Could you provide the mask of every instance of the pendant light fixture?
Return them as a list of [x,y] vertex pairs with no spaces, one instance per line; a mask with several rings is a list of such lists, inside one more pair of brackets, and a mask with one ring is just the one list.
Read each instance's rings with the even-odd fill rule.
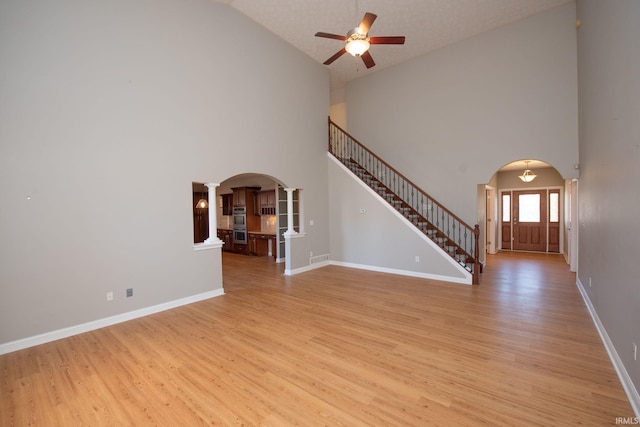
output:
[[204,209],[208,208],[208,203],[206,199],[202,198],[200,199],[199,199],[196,205],[196,208]]
[[196,204],[196,206],[195,207],[199,209],[207,209],[208,207],[208,203],[206,195],[206,193],[202,192],[200,192],[200,198]]
[[530,161],[525,161],[526,166],[524,167],[526,168],[522,175],[518,176],[523,182],[527,183],[531,182],[535,179],[537,175],[534,174],[528,167]]

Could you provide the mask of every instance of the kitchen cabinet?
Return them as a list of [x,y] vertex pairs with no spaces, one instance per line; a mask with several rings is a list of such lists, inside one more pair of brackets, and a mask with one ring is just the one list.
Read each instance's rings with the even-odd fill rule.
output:
[[222,250],[226,252],[231,252],[240,254],[249,255],[250,253],[250,248],[251,244],[249,239],[249,244],[240,244],[234,243],[233,238],[233,230],[229,229],[218,229],[217,232],[218,238],[223,241],[223,245]]
[[261,229],[260,218],[255,213],[256,194],[260,189],[260,187],[241,187],[239,188],[232,188],[233,192],[233,207],[244,207],[246,210],[246,219],[247,231],[258,231]]
[[275,257],[275,234],[259,233],[249,233],[248,251],[250,255],[261,256],[270,256],[269,249],[271,249],[271,255]]
[[264,191],[260,191],[257,195],[257,204],[256,215],[275,215],[276,209],[275,194],[275,190],[268,190]]
[[231,194],[223,194],[221,195],[222,201],[222,215],[228,216],[232,215],[233,199],[233,195]]
[[229,229],[218,229],[217,232],[218,238],[224,243],[222,249],[224,251],[232,251],[233,247],[233,231]]
[[256,234],[252,233],[250,233],[248,239],[248,246],[249,246],[248,250],[250,255],[257,255],[257,238]]
[[236,188],[232,188],[233,192],[233,207],[243,207],[247,208],[247,212],[253,212],[254,194],[260,190],[260,187],[238,187]]
[[276,235],[267,233],[255,232],[248,232],[248,242],[246,245],[242,244],[235,244],[233,241],[233,230],[227,229],[218,229],[217,232],[218,238],[224,243],[222,249],[224,251],[237,253],[246,255],[265,256],[269,256],[270,252],[269,249],[271,249],[271,255],[275,257],[276,251]]
[[244,188],[234,188],[233,191],[233,207],[246,207],[246,189]]
[[249,249],[247,244],[237,244],[235,243],[234,242],[232,251],[235,253],[241,254],[244,255],[249,255]]

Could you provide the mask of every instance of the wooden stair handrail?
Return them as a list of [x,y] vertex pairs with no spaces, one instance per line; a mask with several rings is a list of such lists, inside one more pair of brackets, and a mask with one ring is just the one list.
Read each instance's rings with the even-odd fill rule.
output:
[[477,223],[473,228],[448,209],[438,201],[385,161],[379,156],[361,143],[355,138],[334,122],[328,116],[328,149],[329,153],[333,153],[331,144],[332,144],[331,136],[332,136],[331,128],[332,124],[336,128],[374,158],[407,183],[427,197],[430,201],[474,235],[474,252],[473,256],[474,262],[474,267],[472,273],[472,280],[473,284],[479,284],[479,272],[481,267],[479,264],[479,226]]
[[[329,118],[329,123],[332,124],[354,141],[354,142],[367,151],[374,157],[407,182],[424,193],[425,195],[449,215],[455,219],[471,231],[473,232],[474,228],[469,225],[448,209],[439,202],[429,194],[423,190],[418,186],[399,172],[376,154],[370,149],[366,147],[355,138],[347,132]],[[329,140],[329,144],[332,142]],[[331,147],[329,146],[329,152]]]

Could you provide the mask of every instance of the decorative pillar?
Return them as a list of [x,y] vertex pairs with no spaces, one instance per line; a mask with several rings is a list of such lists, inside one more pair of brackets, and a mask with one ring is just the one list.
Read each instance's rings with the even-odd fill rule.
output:
[[290,236],[299,234],[294,230],[294,220],[293,213],[294,215],[293,202],[293,193],[297,188],[283,188],[287,193],[287,230],[284,234],[284,236]]
[[208,189],[208,201],[209,207],[208,211],[209,229],[209,236],[204,242],[204,244],[222,244],[223,242],[218,238],[217,233],[217,211],[216,192],[216,188],[221,184],[217,183],[206,183],[205,185]]

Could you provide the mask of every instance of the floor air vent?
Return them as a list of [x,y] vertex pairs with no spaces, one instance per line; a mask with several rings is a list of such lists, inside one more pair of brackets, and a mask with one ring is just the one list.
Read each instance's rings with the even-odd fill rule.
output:
[[310,257],[309,263],[310,265],[313,264],[323,262],[328,262],[329,260],[329,254],[325,254],[321,255],[315,256]]

